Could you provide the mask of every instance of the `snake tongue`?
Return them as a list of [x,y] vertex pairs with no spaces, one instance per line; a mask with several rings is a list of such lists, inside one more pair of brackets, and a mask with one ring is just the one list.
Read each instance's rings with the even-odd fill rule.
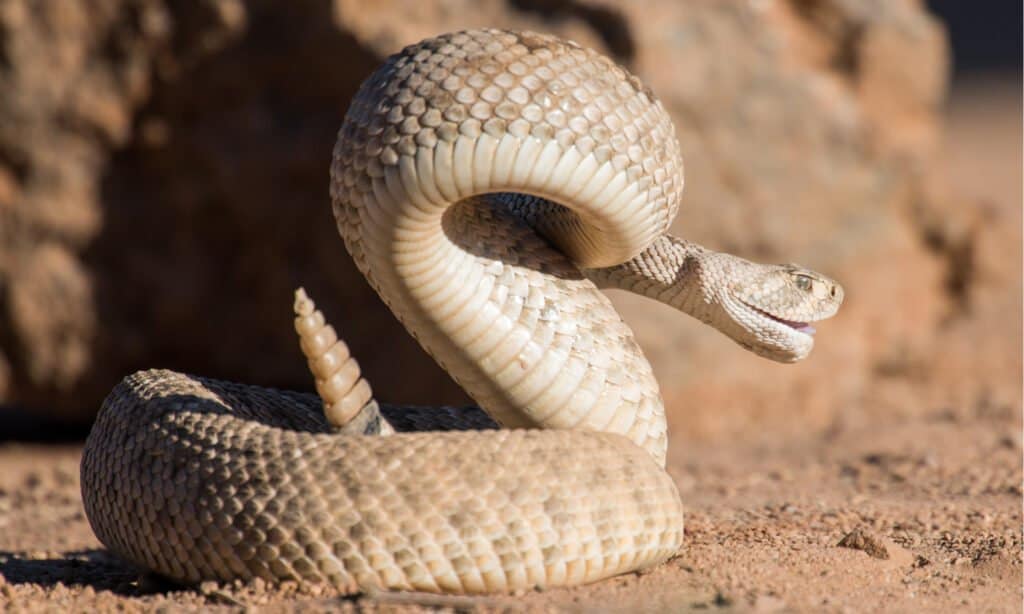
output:
[[799,332],[813,336],[817,330],[812,325],[806,322],[791,321],[774,316],[769,316],[773,319]]
[[815,334],[816,330],[814,327],[806,323],[802,323],[798,326],[794,326],[795,330],[812,336]]
[[813,336],[817,330],[812,325],[806,322],[791,321],[768,314],[768,316],[780,323],[785,325],[799,332]]

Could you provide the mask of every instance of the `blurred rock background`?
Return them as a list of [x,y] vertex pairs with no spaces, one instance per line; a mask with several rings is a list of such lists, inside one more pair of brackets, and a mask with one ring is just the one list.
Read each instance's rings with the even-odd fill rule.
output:
[[957,69],[953,101],[947,102],[952,67],[947,26],[929,10],[960,14],[950,20],[954,37],[985,9],[910,0],[751,0],[747,2],[551,0],[219,0],[7,0],[0,4],[0,428],[13,434],[18,415],[84,428],[119,377],[139,368],[164,367],[271,386],[312,389],[291,325],[291,291],[303,284],[346,338],[382,400],[425,403],[465,401],[459,389],[410,339],[358,274],[335,231],[327,192],[329,155],[349,99],[362,79],[390,52],[438,32],[488,25],[552,32],[602,50],[644,78],[674,115],[687,164],[686,195],[674,231],[711,247],[763,261],[797,262],[834,276],[846,286],[847,302],[838,318],[819,327],[818,347],[806,363],[780,366],[745,353],[722,336],[671,310],[632,296],[614,296],[656,368],[677,438],[813,436],[897,414],[1020,411],[1021,338],[1020,35],[1010,72],[985,81],[969,80],[973,68],[993,65],[983,54]]

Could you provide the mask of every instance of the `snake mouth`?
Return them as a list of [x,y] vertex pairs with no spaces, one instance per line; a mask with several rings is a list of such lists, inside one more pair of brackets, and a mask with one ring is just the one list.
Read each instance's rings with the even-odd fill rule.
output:
[[750,304],[746,302],[746,305],[761,315],[777,323],[785,326],[797,332],[810,336],[814,336],[816,330],[810,323],[790,320],[776,316],[764,310]]

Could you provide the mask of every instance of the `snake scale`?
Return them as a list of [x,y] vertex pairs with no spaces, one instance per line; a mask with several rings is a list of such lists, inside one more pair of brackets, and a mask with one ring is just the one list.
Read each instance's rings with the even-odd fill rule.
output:
[[363,83],[348,110],[332,157],[330,191],[337,227],[355,264],[410,333],[486,411],[395,407],[377,403],[348,350],[303,293],[296,303],[296,326],[322,398],[164,371],[143,371],[125,378],[106,398],[86,444],[81,467],[84,506],[96,535],[114,554],[183,583],[259,579],[327,583],[348,594],[372,589],[480,593],[584,583],[657,564],[677,552],[683,539],[683,508],[677,489],[666,471],[666,419],[657,383],[631,332],[601,290],[619,288],[655,298],[709,324],[753,352],[786,363],[804,358],[813,346],[811,322],[834,315],[844,296],[839,284],[794,265],[759,265],[665,234],[680,204],[683,166],[673,126],[664,108],[638,79],[598,53],[545,34],[479,30],[442,35],[408,47],[390,58]]

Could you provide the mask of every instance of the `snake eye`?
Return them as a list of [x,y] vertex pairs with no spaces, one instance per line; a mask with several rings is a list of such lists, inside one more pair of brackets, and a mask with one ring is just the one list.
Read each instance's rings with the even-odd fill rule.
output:
[[811,289],[813,285],[814,280],[810,277],[805,275],[795,275],[795,284],[799,289],[807,291]]

